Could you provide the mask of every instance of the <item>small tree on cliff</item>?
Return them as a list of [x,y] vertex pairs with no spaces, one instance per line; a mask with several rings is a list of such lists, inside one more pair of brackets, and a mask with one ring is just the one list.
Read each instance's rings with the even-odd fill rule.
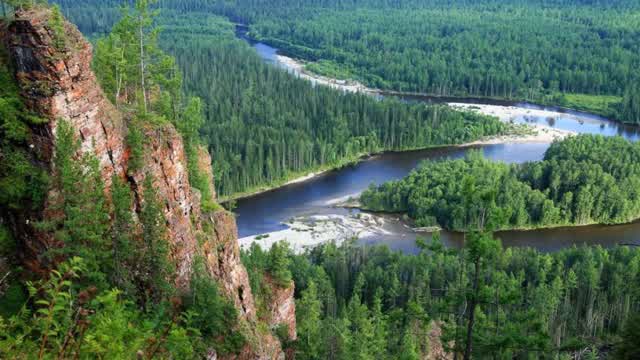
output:
[[113,222],[111,231],[112,241],[112,250],[113,270],[110,276],[112,283],[128,294],[134,294],[133,279],[135,256],[135,248],[134,243],[135,239],[136,229],[132,214],[132,194],[130,189],[122,178],[114,174],[112,181]]
[[322,324],[321,320],[322,310],[322,303],[318,297],[317,287],[314,281],[310,280],[307,288],[302,293],[302,298],[296,304],[297,328],[300,335],[296,348],[298,357],[302,359],[320,359],[322,352]]
[[57,197],[52,201],[53,207],[62,216],[52,223],[43,224],[56,232],[56,238],[63,242],[63,248],[59,250],[53,250],[51,255],[56,256],[60,252],[68,256],[82,256],[85,260],[89,283],[104,287],[107,287],[106,276],[112,266],[109,260],[109,214],[104,193],[104,186],[97,158],[90,155],[79,156],[79,143],[75,136],[73,127],[66,121],[60,120],[57,127],[56,152],[54,160],[55,174],[53,181],[53,187],[59,190]]
[[[159,11],[150,9],[157,0],[136,0],[133,8],[124,8],[121,20],[115,24],[110,34],[97,42],[94,63],[95,70],[101,84],[112,101],[119,107],[123,104],[138,107],[140,116],[149,117],[151,112],[175,122],[181,110],[181,103],[182,79],[173,58],[164,53],[158,45],[158,39],[159,29],[153,24]],[[152,91],[159,95],[154,97],[155,102],[151,104],[151,99],[149,95]]]

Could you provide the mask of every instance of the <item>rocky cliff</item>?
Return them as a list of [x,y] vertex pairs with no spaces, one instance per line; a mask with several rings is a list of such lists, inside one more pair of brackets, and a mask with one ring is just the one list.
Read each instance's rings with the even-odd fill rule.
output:
[[[145,177],[150,176],[154,187],[163,204],[172,261],[175,267],[176,287],[183,290],[188,289],[194,257],[201,255],[205,257],[207,270],[219,284],[223,292],[237,307],[241,322],[250,341],[242,353],[234,358],[243,359],[272,359],[284,357],[280,344],[273,336],[258,329],[255,305],[246,270],[241,262],[234,216],[224,210],[202,211],[200,193],[190,186],[184,145],[181,137],[171,124],[144,127],[144,146],[143,167],[134,171],[128,166],[131,149],[126,148],[127,120],[106,98],[91,69],[92,47],[72,24],[64,23],[65,46],[59,46],[58,35],[50,26],[50,10],[38,8],[34,10],[17,12],[15,19],[6,27],[2,27],[2,38],[15,70],[15,77],[21,90],[21,95],[29,109],[48,121],[31,127],[32,139],[29,148],[33,161],[50,173],[54,172],[53,159],[57,126],[62,118],[72,125],[81,144],[80,152],[93,154],[98,160],[108,199],[113,175],[125,178],[135,196],[134,216],[144,201],[143,188]],[[51,188],[44,208],[37,211],[9,213],[12,230],[23,246],[23,262],[34,271],[43,271],[49,266],[41,256],[46,249],[64,245],[54,240],[54,235],[31,225],[53,215],[47,210],[58,189]],[[287,308],[280,310],[273,306],[278,317],[293,319],[295,327],[295,310],[292,290],[277,298]],[[206,150],[200,148],[198,163],[204,173],[212,177],[211,159]]]

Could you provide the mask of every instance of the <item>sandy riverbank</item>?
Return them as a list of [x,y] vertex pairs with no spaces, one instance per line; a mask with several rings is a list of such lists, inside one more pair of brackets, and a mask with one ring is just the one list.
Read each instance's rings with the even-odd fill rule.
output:
[[339,80],[323,76],[309,72],[305,69],[305,64],[298,60],[282,55],[276,55],[277,61],[287,69],[301,78],[308,80],[314,83],[331,87],[343,91],[357,93],[367,93],[374,94],[378,92],[377,90],[370,88],[359,82],[354,80]]
[[289,227],[287,229],[266,234],[246,237],[239,239],[240,246],[244,249],[249,248],[254,242],[266,250],[271,248],[274,243],[281,241],[287,241],[295,253],[302,253],[307,249],[327,242],[334,241],[338,244],[346,240],[377,235],[391,235],[390,231],[385,229],[388,220],[383,217],[365,213],[355,213],[347,215],[317,215],[295,218],[283,224]]
[[[462,147],[478,145],[487,145],[507,143],[550,143],[556,140],[560,140],[575,134],[571,131],[558,129],[538,123],[525,124],[531,130],[530,134],[497,136],[460,145]],[[480,104],[448,103],[448,105],[454,108],[466,111],[472,111],[480,113],[484,115],[493,116],[506,123],[513,123],[516,118],[526,116],[548,118],[553,118],[561,116],[567,117],[567,115],[559,112],[544,110],[530,109],[512,106],[486,105]]]
[[283,184],[282,186],[285,186],[303,182],[307,181],[320,176],[330,171],[331,171],[331,169],[327,169],[327,170],[315,172],[312,172],[308,174],[291,180]]

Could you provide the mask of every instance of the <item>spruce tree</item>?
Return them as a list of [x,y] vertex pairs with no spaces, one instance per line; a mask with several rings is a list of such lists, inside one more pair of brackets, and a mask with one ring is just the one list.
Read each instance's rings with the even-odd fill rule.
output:
[[321,359],[321,355],[323,351],[322,334],[322,326],[321,317],[322,305],[318,298],[317,287],[314,281],[310,280],[307,288],[302,293],[302,298],[296,304],[297,331],[300,335],[298,340],[296,356],[302,359]]
[[277,284],[282,287],[287,287],[291,285],[292,275],[289,269],[290,260],[289,259],[289,248],[287,243],[283,241],[273,244],[269,252],[269,266],[268,270]]
[[139,262],[141,268],[140,273],[144,295],[143,298],[143,306],[147,307],[152,304],[157,304],[168,296],[173,290],[170,280],[170,275],[172,274],[169,256],[170,252],[167,234],[166,221],[162,212],[163,207],[159,200],[154,187],[152,176],[146,174],[144,182],[143,200],[142,209],[140,215],[140,221],[142,225],[142,243],[141,258]]

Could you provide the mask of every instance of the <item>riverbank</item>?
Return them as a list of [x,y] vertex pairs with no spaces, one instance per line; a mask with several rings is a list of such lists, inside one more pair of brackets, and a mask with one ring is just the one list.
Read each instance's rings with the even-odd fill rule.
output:
[[[497,136],[460,145],[460,147],[464,147],[482,145],[491,145],[507,143],[550,143],[577,134],[573,131],[557,129],[546,125],[536,123],[522,124],[527,127],[524,131],[511,135]],[[547,110],[533,109],[529,109],[512,106],[486,105],[480,104],[454,103],[448,103],[449,106],[462,111],[471,111],[490,116],[496,117],[505,123],[511,124],[515,124],[516,119],[520,117],[539,117],[549,119],[553,119],[559,116],[572,116],[566,114]]]
[[[415,151],[435,148],[458,147],[462,148],[485,145],[528,143],[551,143],[575,134],[571,131],[556,129],[540,124],[528,124],[524,125],[513,125],[523,127],[512,134],[495,136],[461,144],[447,144],[407,149],[401,151]],[[370,153],[364,153],[336,165],[327,165],[305,172],[292,174],[288,179],[279,181],[270,186],[266,186],[221,198],[222,203],[230,201],[244,199],[274,190],[286,186],[310,181],[333,171],[368,160],[375,156],[390,152],[399,152],[390,150]],[[541,113],[547,116],[559,116],[563,114],[549,111],[535,110],[513,107],[503,109],[499,106],[453,103],[449,106],[457,107],[462,111],[475,111],[486,115],[498,117],[501,121],[511,124],[513,119],[518,116],[536,116]]]
[[278,63],[301,78],[308,80],[315,84],[319,84],[347,92],[375,94],[379,93],[379,90],[370,88],[359,82],[354,80],[341,80],[327,77],[307,71],[303,62],[283,55],[278,54],[276,57]]
[[232,196],[221,196],[219,202],[223,204],[233,201],[244,199],[276,190],[283,187],[309,181],[334,171],[338,170],[347,166],[353,165],[371,158],[383,152],[377,152],[373,153],[364,153],[354,157],[346,159],[338,164],[328,165],[323,165],[306,171],[298,172],[292,172],[287,178],[274,182],[270,185],[266,185],[255,187],[245,191],[233,194]]
[[316,246],[329,242],[334,242],[338,245],[345,241],[371,237],[392,236],[397,233],[397,228],[402,226],[407,233],[414,231],[404,223],[400,217],[387,214],[377,214],[353,211],[347,214],[314,215],[297,217],[284,223],[289,228],[265,234],[244,237],[239,239],[240,248],[247,249],[254,243],[267,250],[274,244],[281,241],[286,241],[294,252],[298,254]]
[[[332,78],[315,73],[306,69],[308,62],[280,54],[276,54],[276,60],[279,64],[297,75],[314,83],[320,84],[344,91],[370,94],[374,96],[390,96],[410,98],[422,98],[445,102],[458,99],[468,99],[472,102],[491,102],[497,105],[510,106],[515,103],[522,102],[530,103],[526,100],[495,97],[466,96],[440,95],[373,88],[353,79],[340,79]],[[618,119],[615,109],[622,101],[621,97],[617,96],[559,93],[554,95],[549,95],[535,103],[530,104],[545,107],[551,107],[559,111],[574,112],[585,112],[603,117],[624,124],[628,124]],[[559,98],[560,102],[551,101],[550,98]]]

